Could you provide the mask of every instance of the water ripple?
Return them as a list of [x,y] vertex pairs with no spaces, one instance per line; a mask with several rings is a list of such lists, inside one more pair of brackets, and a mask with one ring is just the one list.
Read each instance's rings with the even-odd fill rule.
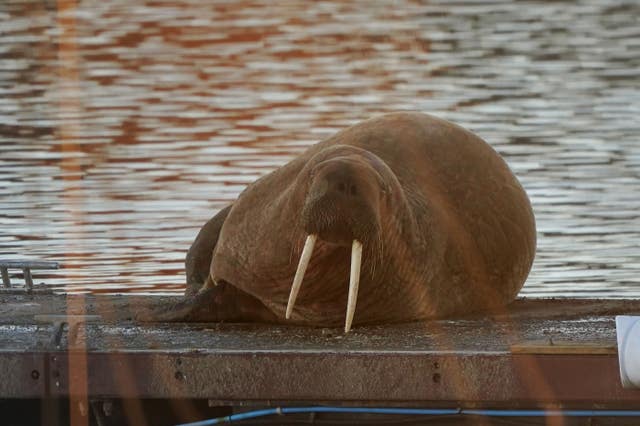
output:
[[639,5],[635,0],[543,2],[399,1],[391,8],[384,2],[271,2],[266,0],[225,2],[203,0],[83,1],[75,9],[57,10],[55,3],[37,0],[4,0],[0,8],[0,257],[31,258],[61,261],[63,270],[39,276],[53,286],[71,291],[118,292],[179,292],[183,285],[183,256],[199,227],[216,211],[234,199],[246,184],[299,154],[304,148],[343,127],[378,113],[400,110],[422,110],[450,119],[478,133],[505,156],[532,198],[539,229],[539,253],[523,295],[640,296],[640,197],[637,190],[640,173],[640,48]]

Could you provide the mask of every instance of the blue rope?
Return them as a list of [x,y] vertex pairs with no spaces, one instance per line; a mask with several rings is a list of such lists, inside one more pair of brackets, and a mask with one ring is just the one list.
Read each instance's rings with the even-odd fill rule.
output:
[[176,426],[206,426],[233,422],[272,415],[308,413],[355,413],[378,414],[407,415],[470,415],[496,417],[536,417],[553,416],[576,417],[627,417],[640,416],[640,410],[526,410],[472,409],[431,409],[409,408],[343,407],[319,406],[310,407],[281,407],[257,410],[206,420],[178,425]]

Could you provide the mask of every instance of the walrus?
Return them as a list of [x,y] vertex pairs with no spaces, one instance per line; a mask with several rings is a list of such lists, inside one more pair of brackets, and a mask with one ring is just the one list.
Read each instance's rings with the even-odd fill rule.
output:
[[503,308],[515,298],[528,276],[536,251],[536,229],[531,204],[521,184],[498,153],[482,139],[458,125],[423,113],[404,112],[384,115],[353,125],[314,145],[298,157],[249,185],[233,203],[219,212],[201,228],[186,257],[187,288],[184,301],[156,317],[160,320],[285,322],[314,326],[335,326],[342,323],[347,333],[353,325],[414,321]]

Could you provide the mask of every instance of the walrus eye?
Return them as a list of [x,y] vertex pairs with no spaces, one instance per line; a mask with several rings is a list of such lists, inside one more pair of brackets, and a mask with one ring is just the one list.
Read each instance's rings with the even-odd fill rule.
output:
[[[363,244],[357,240],[353,240],[352,247],[350,277],[347,308],[345,323],[345,333],[349,333],[355,312],[359,285]],[[294,278],[290,293],[286,310],[285,318],[289,320],[294,307],[297,296],[301,287],[302,281],[310,260],[317,237],[317,234],[310,234],[307,237]]]

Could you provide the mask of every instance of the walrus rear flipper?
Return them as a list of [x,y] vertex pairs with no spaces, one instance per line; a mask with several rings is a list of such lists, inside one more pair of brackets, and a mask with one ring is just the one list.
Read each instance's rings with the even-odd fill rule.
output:
[[232,206],[230,205],[220,211],[202,227],[187,254],[185,263],[187,287],[185,293],[186,296],[192,296],[199,291],[208,278],[213,251],[217,243],[220,231],[225,220]]
[[146,322],[217,322],[221,321],[236,322],[260,322],[273,323],[282,322],[277,316],[270,311],[257,299],[225,282],[220,282],[215,287],[209,288],[188,296],[176,303],[158,308],[139,314],[136,319]]

